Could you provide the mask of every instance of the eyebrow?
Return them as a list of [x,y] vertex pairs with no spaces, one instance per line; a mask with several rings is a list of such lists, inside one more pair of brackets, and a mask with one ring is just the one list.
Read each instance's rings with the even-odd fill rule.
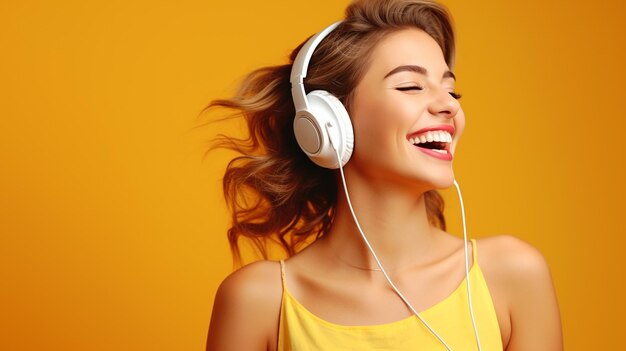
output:
[[[419,73],[424,75],[428,75],[428,73],[427,69],[421,66],[413,65],[405,65],[397,67],[388,73],[387,73],[383,79],[385,79],[390,76],[397,73],[406,71]],[[455,80],[456,82],[456,77],[453,72],[448,70],[449,71],[444,72],[442,78],[451,78]]]

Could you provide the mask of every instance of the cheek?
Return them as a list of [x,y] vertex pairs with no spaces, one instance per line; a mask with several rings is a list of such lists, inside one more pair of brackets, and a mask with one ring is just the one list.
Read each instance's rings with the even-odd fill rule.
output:
[[394,133],[394,136],[398,131],[407,130],[416,121],[409,116],[416,116],[418,113],[412,105],[407,103],[391,92],[383,91],[376,94],[360,94],[354,101],[351,113],[355,131],[355,137],[365,137],[369,139],[374,138],[389,137],[389,133]]
[[380,115],[384,114],[378,101],[376,94],[369,92],[365,89],[358,89],[354,96],[350,112],[350,116],[352,121],[355,135],[355,142],[360,145],[365,140],[370,140],[377,135],[371,131],[377,130],[381,121]]

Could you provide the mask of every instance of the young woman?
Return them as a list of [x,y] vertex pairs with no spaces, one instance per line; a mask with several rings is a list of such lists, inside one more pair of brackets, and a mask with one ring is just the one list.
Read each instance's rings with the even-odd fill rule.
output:
[[[262,248],[269,242],[281,244],[290,258],[279,262],[264,260],[244,266],[227,277],[217,291],[206,350],[222,351],[269,350],[562,350],[562,341],[558,308],[549,270],[541,254],[528,244],[507,235],[470,241],[467,256],[467,241],[446,233],[442,199],[436,190],[454,185],[452,159],[466,121],[453,86],[454,33],[449,15],[444,6],[425,0],[357,0],[348,7],[345,20],[324,32],[320,43],[301,46],[293,52],[290,64],[260,69],[249,75],[234,98],[214,101],[210,106],[234,109],[247,120],[250,136],[247,140],[223,139],[221,144],[244,154],[231,162],[224,178],[225,194],[233,212],[233,223],[228,236],[237,258],[239,240],[246,236]],[[304,76],[305,92],[322,90],[334,95],[345,108],[348,125],[321,122],[320,137],[294,137],[294,118],[303,103],[298,96],[298,76]],[[332,168],[349,160],[338,170],[317,166],[300,148],[314,148],[327,141],[334,155],[323,165]],[[298,112],[297,128],[309,128],[309,115]],[[310,62],[296,57],[300,50],[313,52]],[[353,128],[354,149],[351,156],[347,146]],[[342,140],[333,139],[337,129],[346,134]]]

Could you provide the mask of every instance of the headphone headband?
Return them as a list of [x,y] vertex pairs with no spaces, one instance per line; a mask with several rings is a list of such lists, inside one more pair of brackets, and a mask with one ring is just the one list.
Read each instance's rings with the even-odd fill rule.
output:
[[308,101],[306,97],[303,80],[306,77],[310,60],[315,50],[322,40],[339,25],[341,21],[332,24],[309,39],[303,46],[298,53],[293,63],[292,67],[290,80],[292,88],[292,96],[296,111],[299,111],[308,109]]

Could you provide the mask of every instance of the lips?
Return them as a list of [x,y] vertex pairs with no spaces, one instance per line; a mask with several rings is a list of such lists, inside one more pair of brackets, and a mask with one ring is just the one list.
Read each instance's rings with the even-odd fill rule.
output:
[[450,151],[450,147],[455,130],[454,126],[445,124],[447,125],[435,125],[424,128],[412,133],[407,136],[407,140],[412,144],[419,148],[423,152],[438,159],[451,160],[452,156]]
[[439,159],[447,161],[451,161],[453,158],[452,154],[447,150],[441,152],[417,146],[418,149],[423,152],[429,155]]
[[417,146],[435,150],[448,150],[449,146],[452,141],[452,135],[446,131],[437,130],[433,131],[429,131],[422,133],[418,136],[409,139],[408,141],[412,144]]

